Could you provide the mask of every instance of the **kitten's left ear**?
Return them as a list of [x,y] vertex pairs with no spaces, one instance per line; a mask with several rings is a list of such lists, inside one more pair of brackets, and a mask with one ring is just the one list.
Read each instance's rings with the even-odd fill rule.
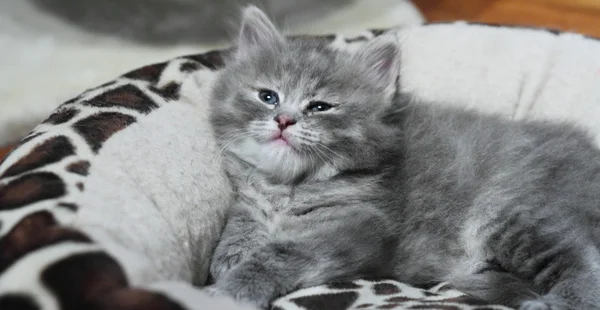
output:
[[385,34],[367,43],[356,52],[354,59],[358,65],[366,66],[367,73],[372,80],[385,88],[387,93],[391,96],[396,90],[396,81],[399,74],[400,57],[399,44],[398,38],[392,34]]
[[238,39],[238,49],[240,52],[259,47],[274,47],[283,43],[284,41],[284,36],[279,32],[274,24],[270,20],[265,13],[255,6],[251,5],[244,9],[242,24]]

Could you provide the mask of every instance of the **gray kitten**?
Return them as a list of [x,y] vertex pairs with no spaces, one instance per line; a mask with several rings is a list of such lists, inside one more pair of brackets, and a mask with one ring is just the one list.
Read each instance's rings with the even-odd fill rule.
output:
[[274,16],[277,22],[284,23],[291,26],[312,21],[336,9],[351,4],[355,0],[26,0],[33,3],[40,9],[85,30],[136,41],[157,44],[169,44],[195,42],[202,42],[206,43],[224,41],[229,39],[232,19],[237,19],[236,15],[241,6],[248,4],[258,5]]
[[264,307],[275,298],[304,287],[357,278],[393,278],[419,287],[447,280],[458,289],[489,301],[526,310],[600,309],[600,153],[587,135],[571,126],[538,122],[516,122],[463,110],[410,101],[396,91],[399,66],[398,41],[392,34],[381,35],[351,55],[328,48],[323,41],[285,39],[261,11],[249,7],[245,12],[237,49],[214,88],[211,120],[217,138],[224,152],[225,164],[238,195],[213,258],[211,272],[216,281],[211,291]]

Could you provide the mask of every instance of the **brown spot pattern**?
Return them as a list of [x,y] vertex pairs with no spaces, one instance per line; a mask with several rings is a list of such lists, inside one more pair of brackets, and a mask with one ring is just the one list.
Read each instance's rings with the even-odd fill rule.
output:
[[11,150],[5,154],[3,158],[0,159],[0,166],[2,166],[6,160],[14,151],[14,149]]
[[85,160],[81,160],[70,164],[66,167],[66,170],[72,173],[79,174],[77,175],[87,176],[89,172],[90,164],[90,162]]
[[157,63],[159,64],[154,64],[143,67],[129,72],[122,76],[131,79],[142,80],[147,81],[153,83],[157,83],[159,80],[161,75],[167,64],[168,63]]
[[79,207],[76,204],[72,203],[58,203],[57,206],[58,207],[67,209],[71,211],[75,212],[77,211]]
[[30,153],[22,157],[5,171],[0,177],[1,178],[15,176],[59,161],[68,156],[75,154],[75,149],[68,138],[64,136],[58,136],[49,139],[39,144],[30,151]]
[[304,308],[308,310],[319,310],[323,309],[334,310],[345,310],[349,308],[358,298],[358,293],[354,292],[341,292],[339,293],[324,294],[318,295],[308,296],[296,298],[291,300],[299,306]]
[[333,289],[358,289],[362,287],[362,286],[352,282],[335,282],[327,285],[328,288]]
[[396,303],[391,303],[389,304],[381,305],[376,308],[379,309],[390,309],[399,308],[400,306],[400,304]]
[[64,109],[60,109],[52,113],[47,119],[43,121],[43,123],[56,125],[65,123],[69,121],[75,117],[79,112],[78,110],[70,108],[66,108]]
[[98,89],[103,88],[110,86],[114,84],[116,84],[116,80],[112,80],[102,84],[94,89]]
[[196,62],[185,62],[180,65],[180,71],[185,72],[187,73],[196,71],[200,69],[200,64]]
[[36,310],[40,309],[39,307],[30,297],[22,295],[12,294],[8,294],[0,297],[0,309],[5,310]]
[[102,113],[98,113],[76,122],[73,127],[87,142],[94,153],[98,152],[102,146],[102,144],[114,134],[135,122],[135,118],[132,116],[115,112],[106,112]]
[[181,85],[175,82],[171,82],[160,88],[153,87],[149,88],[155,93],[168,100],[178,100],[180,96],[180,89]]
[[437,310],[461,310],[460,307],[456,306],[449,305],[433,304],[429,304],[425,305],[414,305],[407,309],[418,309]]
[[402,296],[396,296],[398,297],[394,297],[386,299],[385,301],[391,303],[400,303],[404,302],[415,301],[416,299],[408,297]]
[[373,306],[373,304],[367,303],[365,304],[361,304],[354,307],[356,308],[368,308]]
[[38,211],[24,218],[5,236],[0,241],[0,274],[16,261],[25,255],[38,249],[64,241],[73,241],[85,243],[92,242],[89,238],[78,231],[64,227],[58,226],[56,221],[50,212],[46,211]]
[[0,210],[6,210],[15,209],[36,202],[60,197],[66,194],[65,186],[61,179],[55,174],[47,172],[39,172],[25,175],[12,181],[4,186],[0,186]]
[[186,56],[185,58],[193,60],[199,63],[203,66],[211,70],[218,70],[224,66],[224,60],[223,58],[224,54],[228,53],[232,50],[221,50],[219,51],[212,51],[205,53],[197,55]]
[[[39,136],[43,134],[45,132],[37,132],[39,133],[34,133],[30,134],[26,137],[20,141],[19,145],[22,145]],[[17,149],[15,148],[14,148],[6,154],[0,161],[0,166],[4,163],[9,156]]]
[[84,189],[84,184],[82,182],[78,182],[77,184],[76,182],[76,187],[81,191],[85,190]]
[[64,106],[69,105],[76,102],[80,100],[82,96],[80,95],[78,96],[77,96],[66,101],[62,104],[60,105],[61,107]]
[[381,35],[388,31],[388,29],[370,29],[369,31],[376,37]]
[[102,93],[95,97],[83,102],[83,105],[105,108],[106,107],[121,107],[134,110],[144,114],[148,114],[159,106],[138,88],[130,84],[128,84]]
[[393,284],[389,283],[378,283],[373,286],[373,290],[376,295],[389,295],[396,294],[401,292],[400,288]]
[[113,258],[102,252],[90,252],[70,256],[48,266],[41,274],[41,279],[47,288],[52,291],[57,298],[63,310],[70,310],[89,309],[89,303],[95,300],[103,298],[107,294],[114,290],[125,288],[128,284],[125,276],[120,266]]
[[346,38],[345,41],[347,43],[351,43],[363,41],[367,41],[370,39],[364,36],[358,36],[356,37],[350,38]]

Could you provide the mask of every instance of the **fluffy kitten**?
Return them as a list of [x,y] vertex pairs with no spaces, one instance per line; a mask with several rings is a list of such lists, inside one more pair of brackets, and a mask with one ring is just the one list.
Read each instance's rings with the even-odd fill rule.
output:
[[270,13],[279,22],[284,22],[290,26],[315,20],[336,9],[351,4],[355,0],[25,0],[31,2],[44,11],[49,13],[85,30],[136,41],[158,44],[169,44],[193,42],[214,42],[228,40],[231,28],[230,24],[241,6],[247,4],[259,5]]
[[487,300],[526,310],[600,309],[600,154],[587,135],[569,125],[510,121],[496,117],[409,100],[396,92],[399,66],[397,39],[389,33],[373,40],[352,55],[330,49],[322,41],[286,40],[260,10],[249,7],[245,12],[237,49],[214,87],[211,121],[224,153],[227,170],[237,188],[238,197],[213,258],[211,271],[216,281],[211,291],[264,307],[275,298],[299,288],[347,279],[366,278],[391,278],[419,286],[447,280],[461,290]]

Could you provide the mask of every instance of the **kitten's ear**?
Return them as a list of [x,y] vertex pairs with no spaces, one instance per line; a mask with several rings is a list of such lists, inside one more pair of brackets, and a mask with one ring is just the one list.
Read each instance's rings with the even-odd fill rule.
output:
[[238,39],[238,50],[242,52],[258,47],[273,47],[282,44],[284,41],[284,36],[279,32],[274,24],[270,20],[265,13],[255,6],[251,5],[244,9],[242,23]]
[[354,59],[358,65],[366,66],[367,72],[371,80],[386,88],[386,92],[390,92],[389,95],[392,95],[396,89],[396,80],[399,74],[400,57],[399,42],[396,36],[391,34],[385,34],[368,42],[356,52]]

